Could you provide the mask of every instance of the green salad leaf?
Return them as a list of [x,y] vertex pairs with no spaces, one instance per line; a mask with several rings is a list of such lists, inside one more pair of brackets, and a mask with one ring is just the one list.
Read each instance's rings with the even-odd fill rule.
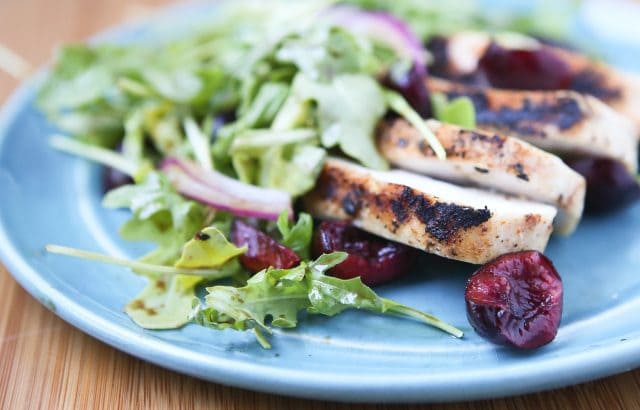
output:
[[[216,274],[199,276],[195,275],[174,274],[156,275],[149,277],[149,282],[141,292],[125,306],[125,311],[137,325],[147,329],[171,329],[178,328],[190,322],[194,300],[197,300],[196,287],[202,283],[208,281],[232,277],[242,270],[238,260],[234,259],[238,252],[229,252],[229,248],[218,253],[209,248],[207,254],[202,263],[217,270]],[[187,243],[181,259],[188,260],[189,256],[193,255],[193,250]],[[220,262],[215,265],[208,265],[213,261]]]
[[255,128],[268,127],[275,117],[278,111],[284,102],[289,92],[289,88],[285,83],[267,81],[260,86],[256,95],[246,107],[246,110],[242,105],[239,109],[240,118],[234,126],[245,128]]
[[[309,313],[333,316],[347,309],[360,309],[382,314],[394,314],[411,317],[450,333],[457,337],[463,337],[461,331],[427,314],[378,296],[358,278],[346,280],[324,275],[327,270],[345,260],[347,256],[343,251],[323,255],[311,263],[302,262],[299,266],[289,269],[266,269],[253,276],[244,287],[216,286],[207,288],[204,304],[196,306],[193,315],[195,321],[205,326],[219,329],[232,328],[238,330],[254,329],[262,346],[269,349],[270,345],[261,331],[271,332],[271,327],[290,328],[297,326],[298,312],[305,310]],[[271,318],[270,324],[266,318]]]
[[145,256],[141,260],[147,262],[168,265],[175,263],[179,256],[185,242],[206,225],[206,221],[211,211],[196,202],[186,199],[177,193],[163,174],[154,171],[149,173],[144,181],[138,184],[126,185],[111,191],[107,193],[103,200],[103,205],[108,208],[129,208],[132,212],[132,218],[121,227],[120,233],[124,239],[138,241],[151,241],[157,243],[159,247]]
[[318,140],[316,131],[312,129],[300,128],[287,131],[281,131],[269,129],[249,130],[236,136],[229,150],[232,156],[232,162],[239,179],[243,181],[265,187],[278,189],[287,192],[295,197],[303,194],[312,188],[320,171],[326,155],[326,151],[316,146]]
[[[216,245],[209,246],[202,252],[195,250],[191,240],[186,244],[180,260],[193,261],[199,256],[199,263],[176,264],[176,267],[149,263],[141,261],[132,261],[78,249],[53,245],[46,245],[47,252],[127,267],[137,272],[145,274],[149,281],[142,291],[126,305],[125,311],[135,323],[144,328],[153,329],[170,329],[180,327],[189,322],[194,300],[196,286],[203,282],[232,277],[243,271],[235,257],[244,251],[228,244],[220,231],[213,227],[203,230],[212,236],[217,236]],[[184,265],[197,265],[197,269]]]
[[355,37],[347,31],[341,28],[320,26],[312,28],[302,35],[294,34],[284,39],[275,52],[275,58],[278,62],[294,64],[297,68],[298,72],[315,81],[330,82],[337,74],[360,73],[366,73],[370,75],[374,75],[384,70],[385,65],[391,64],[381,50],[375,48],[374,44],[364,39]]
[[438,158],[442,160],[446,159],[446,151],[436,136],[426,124],[426,122],[408,103],[401,95],[394,91],[386,90],[385,93],[387,103],[391,109],[403,117],[414,127],[419,131],[433,150]]
[[146,329],[172,329],[181,327],[189,322],[194,298],[195,298],[195,286],[204,280],[200,277],[180,275],[152,278],[144,289],[132,300],[125,307],[125,313],[139,326]]
[[450,100],[442,93],[435,93],[431,95],[431,100],[435,118],[442,122],[458,125],[465,128],[472,129],[476,127],[476,119],[475,108],[471,99],[465,96],[455,98]]
[[[154,276],[140,294],[126,305],[125,311],[139,326],[149,329],[169,329],[179,327],[189,322],[194,300],[196,286],[206,280],[208,276],[179,275]],[[194,238],[187,242],[182,248],[181,256],[175,264],[176,268],[216,268],[230,277],[240,269],[240,265],[235,258],[246,251],[246,247],[239,248],[228,242],[224,234],[215,227],[208,227],[196,233]],[[214,279],[220,279],[223,274],[217,274]]]
[[219,266],[232,258],[242,254],[248,249],[245,247],[239,248],[229,242],[223,233],[215,227],[208,227],[195,234],[194,238],[188,242],[183,247],[181,257],[175,264],[176,267],[193,268],[202,268]]
[[296,197],[305,193],[312,189],[315,185],[317,178],[321,171],[327,154],[326,150],[312,145],[302,144],[298,144],[293,146],[272,148],[265,151],[261,158],[261,170],[259,184],[262,186],[275,188],[287,192]]
[[[157,172],[150,172],[145,180],[135,185],[127,185],[108,192],[103,201],[105,206],[113,208],[127,207],[132,211],[132,218],[121,227],[121,234],[125,239],[152,241],[157,243],[158,247],[140,259],[141,263],[153,263],[163,265],[174,265],[178,268],[219,268],[215,278],[229,277],[241,270],[239,264],[233,259],[244,252],[246,248],[238,248],[227,241],[224,231],[228,232],[228,225],[231,219],[229,215],[213,215],[201,205],[180,196],[162,174]],[[188,322],[196,287],[209,277],[179,274],[175,275],[159,274],[136,268],[136,272],[144,274],[149,278],[149,282],[142,292],[126,306],[125,311],[141,327],[152,329],[164,329],[180,327]],[[217,217],[216,223],[223,231],[214,225],[201,229]]]
[[343,74],[335,76],[330,83],[320,83],[300,74],[294,80],[292,91],[301,102],[310,100],[316,103],[317,119],[321,134],[322,145],[327,148],[338,146],[348,155],[356,159],[363,164],[373,169],[384,169],[389,168],[387,162],[376,149],[374,141],[374,131],[377,124],[387,110],[384,94],[379,84],[370,76],[359,74]]
[[313,220],[310,214],[304,213],[299,213],[298,220],[294,223],[289,220],[287,212],[284,212],[279,215],[277,222],[277,227],[282,237],[281,244],[290,248],[295,251],[302,260],[308,260],[313,232]]
[[146,172],[146,167],[136,161],[128,159],[123,155],[102,147],[80,141],[75,139],[60,135],[52,135],[49,140],[50,145],[55,149],[90,160],[112,168],[120,172],[133,178],[142,177]]

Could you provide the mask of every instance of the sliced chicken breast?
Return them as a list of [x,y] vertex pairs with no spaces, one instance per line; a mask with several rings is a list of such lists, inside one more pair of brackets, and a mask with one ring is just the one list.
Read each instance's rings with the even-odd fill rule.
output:
[[[623,73],[605,64],[573,51],[540,43],[533,39],[527,39],[524,48],[543,48],[551,52],[567,64],[570,68],[572,79],[569,89],[581,93],[591,95],[601,100],[633,121],[636,129],[640,129],[640,79],[628,73]],[[432,42],[430,48],[434,58],[433,65],[434,70],[437,74],[464,79],[476,72],[480,60],[493,39],[489,33],[479,32],[460,32],[445,38],[439,38]],[[516,44],[511,44],[516,48],[521,48]]]
[[452,125],[430,120],[427,123],[447,152],[447,161],[439,160],[420,132],[403,119],[384,121],[378,128],[378,147],[382,154],[395,166],[430,176],[464,184],[472,184],[510,194],[516,195],[555,206],[560,211],[554,222],[557,233],[568,234],[574,231],[582,216],[586,186],[584,178],[570,168],[554,155],[541,150],[522,140],[485,132],[468,130]]
[[508,197],[472,188],[462,187],[401,170],[383,171],[371,170],[341,159],[329,158],[326,162],[315,189],[304,197],[305,208],[318,218],[351,220],[355,225],[374,234],[448,258],[478,264],[485,263],[505,253],[523,250],[533,250],[544,251],[552,231],[556,209],[551,206]]
[[478,128],[522,139],[543,149],[566,155],[587,155],[602,156],[619,160],[633,173],[637,173],[637,132],[632,122],[594,97],[564,90],[552,91],[522,91],[475,87],[440,79],[427,79],[427,86],[431,92],[441,92],[451,99],[460,96],[468,96],[472,101],[476,110],[476,119]]

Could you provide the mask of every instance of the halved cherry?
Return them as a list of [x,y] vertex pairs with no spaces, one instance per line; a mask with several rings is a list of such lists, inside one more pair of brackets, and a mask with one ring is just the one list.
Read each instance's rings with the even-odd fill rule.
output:
[[468,320],[479,335],[495,343],[525,349],[532,349],[545,345],[554,339],[561,321],[563,288],[561,279],[551,261],[538,251],[524,251],[504,255],[484,265],[472,275],[467,284],[465,295]]
[[291,249],[282,245],[266,234],[253,226],[236,219],[232,227],[231,238],[234,244],[240,247],[247,246],[248,250],[244,254],[239,257],[240,262],[244,268],[253,273],[258,272],[269,267],[284,269],[295,267],[300,263],[300,257]]
[[431,105],[430,94],[426,86],[427,71],[424,67],[414,64],[409,70],[398,72],[392,70],[383,80],[383,84],[401,94],[418,114],[425,118],[431,117]]
[[577,172],[584,176],[587,182],[587,191],[585,201],[585,211],[591,213],[602,213],[611,212],[622,208],[640,199],[640,186],[633,175],[618,161],[609,158],[587,157],[578,158],[567,160],[567,164]]
[[314,256],[337,251],[343,251],[349,254],[346,260],[329,271],[331,275],[344,279],[348,279],[360,276],[363,282],[368,285],[374,285],[387,282],[408,272],[416,255],[417,251],[410,247],[375,236],[359,229],[343,221],[324,221],[317,228],[314,236],[313,247]]
[[503,47],[493,41],[487,49],[479,62],[479,67],[489,81],[492,86],[500,88],[536,90],[545,90],[566,89],[571,86],[572,78],[572,73],[568,64],[558,57],[550,50],[544,47],[535,49],[514,49]]

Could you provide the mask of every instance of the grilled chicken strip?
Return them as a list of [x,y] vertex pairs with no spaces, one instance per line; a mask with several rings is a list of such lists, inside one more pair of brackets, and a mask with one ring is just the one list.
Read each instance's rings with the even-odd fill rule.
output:
[[476,87],[439,79],[427,79],[427,86],[431,92],[441,92],[451,99],[462,95],[470,97],[475,107],[477,127],[488,131],[513,136],[524,140],[543,149],[566,155],[588,155],[608,157],[622,162],[631,173],[637,173],[637,133],[633,123],[594,97],[566,90],[550,91],[523,91]]
[[461,187],[400,170],[376,171],[336,158],[328,158],[315,188],[303,198],[306,209],[316,217],[328,219],[348,219],[360,228],[383,237],[452,259],[478,264],[484,263],[506,253],[523,250],[544,250],[553,229],[552,223],[557,211],[552,206],[530,202],[472,188]]
[[454,125],[440,123],[431,119],[427,123],[447,152],[447,161],[439,160],[420,132],[403,119],[384,121],[378,128],[378,147],[382,154],[395,166],[430,176],[464,184],[472,184],[510,194],[521,196],[558,207],[559,212],[554,222],[557,233],[570,234],[578,224],[582,215],[586,186],[584,178],[566,165],[556,156],[539,149],[521,140],[484,132],[467,130]]
[[[637,128],[640,129],[640,79],[627,73],[623,73],[603,63],[595,61],[576,52],[540,43],[531,38],[526,47],[539,47],[550,51],[569,66],[572,79],[569,89],[598,98],[633,121]],[[446,38],[439,38],[433,41],[430,48],[434,58],[433,66],[434,72],[451,77],[464,78],[472,75],[477,70],[479,61],[492,41],[491,34],[480,32],[460,32]]]

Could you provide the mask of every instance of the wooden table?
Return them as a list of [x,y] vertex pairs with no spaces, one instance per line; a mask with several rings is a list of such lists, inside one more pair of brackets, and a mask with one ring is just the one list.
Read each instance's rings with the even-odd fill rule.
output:
[[[251,392],[205,382],[162,369],[124,354],[84,334],[62,321],[27,294],[0,264],[0,408],[90,408],[99,407],[156,408],[198,407],[231,409],[260,408],[287,409],[364,408],[397,408],[390,405],[344,405],[295,399]],[[24,0],[18,1],[0,0],[0,41],[37,66],[49,59],[54,46],[63,42],[76,41],[117,22],[138,17],[168,0]],[[632,372],[591,383],[550,392],[492,401],[430,406],[424,408],[478,409],[602,408],[640,408],[640,369]],[[0,71],[0,102],[4,101],[18,82]],[[408,408],[423,408],[416,404]]]

